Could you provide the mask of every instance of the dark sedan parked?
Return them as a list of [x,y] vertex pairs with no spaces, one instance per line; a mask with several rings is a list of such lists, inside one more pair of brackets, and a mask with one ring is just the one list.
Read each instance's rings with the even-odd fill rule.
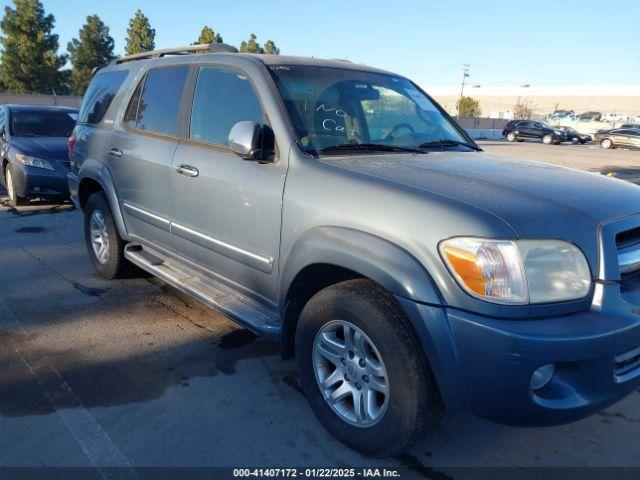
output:
[[592,136],[587,134],[583,134],[579,132],[573,128],[568,126],[557,126],[553,128],[555,128],[564,131],[567,137],[567,140],[573,143],[579,143],[583,144],[587,142],[592,140]]
[[600,131],[595,134],[594,141],[600,143],[603,149],[618,148],[640,148],[640,129],[624,129],[615,129]]
[[62,200],[68,198],[68,189],[66,175],[70,166],[67,143],[68,138],[73,130],[78,110],[65,107],[14,105],[5,105],[0,107],[0,152],[2,160],[2,170],[4,181],[11,204],[15,206],[26,203],[33,197]]
[[510,121],[504,128],[502,134],[509,142],[520,141],[527,139],[536,139],[540,140],[545,144],[558,144],[568,140],[565,132],[556,128],[552,128],[547,124],[540,121],[521,120],[519,121]]

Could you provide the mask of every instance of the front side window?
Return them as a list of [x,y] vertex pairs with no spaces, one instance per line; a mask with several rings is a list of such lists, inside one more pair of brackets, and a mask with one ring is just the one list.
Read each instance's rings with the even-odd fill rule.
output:
[[125,122],[128,126],[140,130],[173,136],[177,135],[177,127],[180,103],[189,68],[185,66],[177,67],[164,67],[150,70],[143,81],[138,85],[125,114]]
[[20,137],[69,137],[73,131],[76,121],[76,116],[74,112],[38,110],[13,110],[11,116],[11,132],[13,136]]
[[234,124],[241,121],[254,121],[259,124],[263,124],[263,112],[257,97],[249,80],[246,76],[234,70],[217,67],[210,67],[206,66],[200,68],[195,91],[191,118],[190,139],[222,145],[226,145],[229,133]]
[[392,75],[332,67],[294,66],[277,65],[269,68],[282,97],[305,151],[316,152],[337,147],[378,146],[404,148],[421,148],[436,145],[446,145],[456,148],[469,141],[440,110],[433,101],[407,79]]
[[97,124],[101,122],[105,115],[113,99],[127,76],[128,71],[124,70],[114,72],[100,73],[93,78],[83,98],[78,120],[81,123]]

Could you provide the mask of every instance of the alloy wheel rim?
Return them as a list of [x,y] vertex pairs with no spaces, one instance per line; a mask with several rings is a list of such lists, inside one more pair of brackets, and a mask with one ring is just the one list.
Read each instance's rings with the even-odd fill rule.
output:
[[360,427],[368,427],[374,425],[383,417],[389,402],[389,383],[386,368],[377,348],[372,341],[360,328],[349,322],[342,320],[333,320],[324,325],[316,335],[312,356],[316,381],[325,401],[340,418],[350,424]]
[[606,148],[610,148],[611,144],[610,140],[604,140],[602,143],[603,147]]
[[90,232],[92,248],[96,259],[102,264],[106,264],[109,257],[109,237],[107,231],[106,222],[103,213],[99,210],[94,210],[91,215],[90,222]]

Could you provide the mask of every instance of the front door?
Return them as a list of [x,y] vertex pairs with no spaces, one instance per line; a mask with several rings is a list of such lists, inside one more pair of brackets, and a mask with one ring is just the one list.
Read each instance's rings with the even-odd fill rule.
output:
[[242,291],[256,300],[269,304],[276,296],[277,261],[279,249],[282,200],[286,169],[286,157],[276,158],[272,164],[244,160],[232,152],[226,143],[233,124],[240,121],[254,121],[262,125],[266,118],[262,106],[247,74],[227,67],[203,65],[199,68],[194,95],[188,139],[180,142],[172,161],[171,184],[173,203],[173,220],[172,227],[176,251],[207,271],[214,277]]
[[138,84],[127,108],[122,124],[114,128],[110,144],[107,148],[108,165],[115,180],[128,233],[135,239],[168,249],[173,248],[173,237],[170,232],[171,210],[171,193],[170,176],[172,159],[178,144],[177,131],[181,99],[189,70],[187,66],[152,68]]

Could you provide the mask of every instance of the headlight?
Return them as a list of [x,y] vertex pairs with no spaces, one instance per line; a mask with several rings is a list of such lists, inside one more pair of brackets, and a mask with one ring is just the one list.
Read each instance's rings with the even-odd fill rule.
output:
[[51,170],[55,170],[51,163],[46,160],[33,157],[27,155],[19,154],[15,154],[17,162],[23,165],[29,166]]
[[563,131],[559,130],[554,130],[554,133],[557,135],[561,136],[565,133]]
[[459,237],[442,241],[439,246],[440,253],[445,263],[460,286],[468,293],[475,297],[495,303],[520,305],[527,304],[559,302],[584,298],[590,290],[591,278],[589,266],[582,252],[571,243],[555,240],[498,240],[464,237]]

